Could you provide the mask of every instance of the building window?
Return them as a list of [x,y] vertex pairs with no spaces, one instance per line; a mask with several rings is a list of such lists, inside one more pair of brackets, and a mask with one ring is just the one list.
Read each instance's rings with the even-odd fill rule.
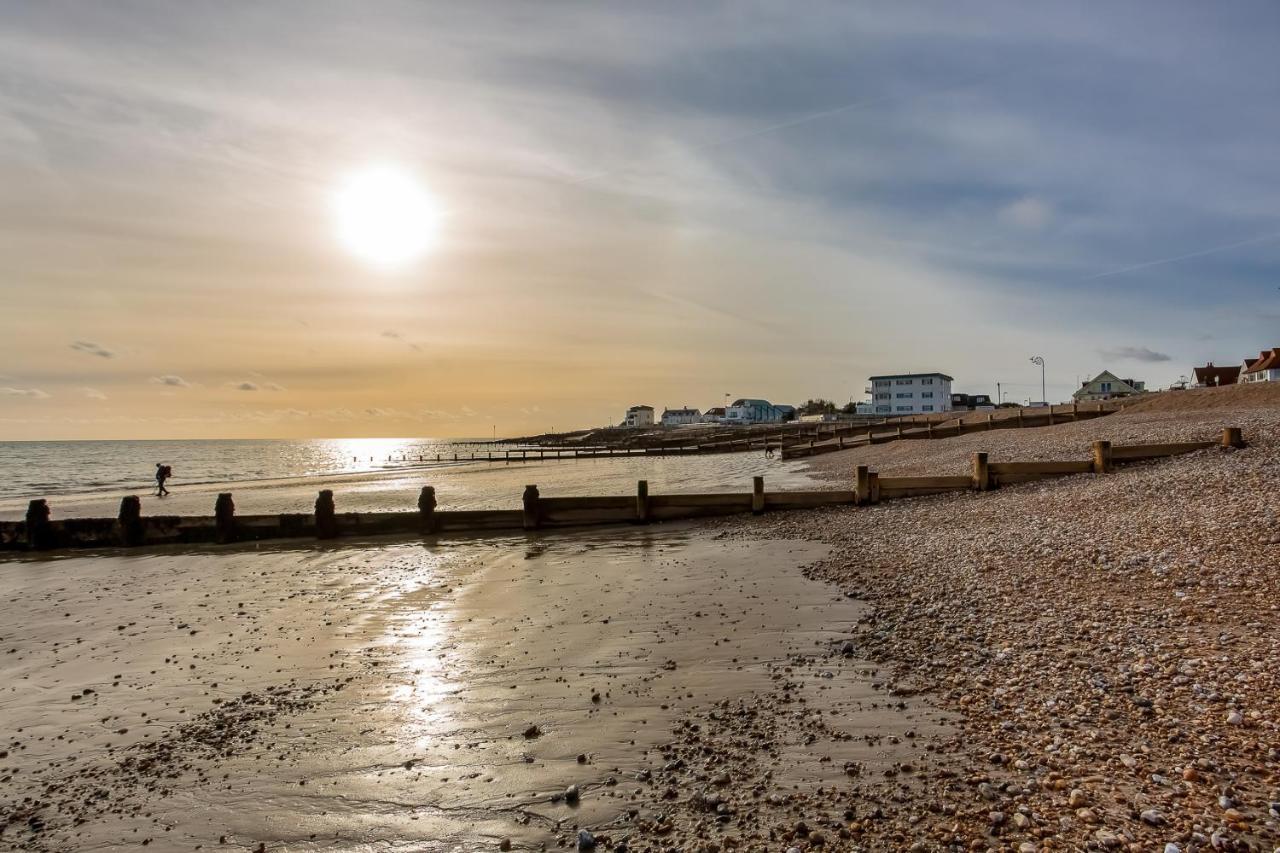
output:
[[930,412],[934,410],[934,407],[931,405],[924,405],[921,410]]

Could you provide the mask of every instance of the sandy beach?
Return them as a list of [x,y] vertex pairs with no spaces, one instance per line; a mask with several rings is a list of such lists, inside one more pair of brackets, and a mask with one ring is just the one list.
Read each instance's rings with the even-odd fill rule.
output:
[[[384,849],[429,850],[541,848],[586,827],[619,840],[634,833],[630,813],[651,784],[652,764],[683,714],[759,693],[808,673],[790,700],[838,725],[848,739],[830,740],[821,760],[798,739],[777,757],[777,785],[832,783],[848,761],[875,766],[895,759],[884,738],[927,725],[930,718],[879,704],[871,664],[831,652],[846,640],[864,606],[799,572],[828,553],[825,546],[799,542],[710,541],[685,529],[497,541],[468,547],[372,544],[354,548],[108,556],[10,562],[2,564],[5,741],[0,777],[5,845],[34,850],[155,849]],[[821,659],[824,678],[800,660]]]
[[344,543],[343,547],[234,549],[29,559],[1,563],[4,745],[0,769],[5,844],[31,850],[172,849],[534,850],[561,847],[619,850],[1273,850],[1280,842],[1280,684],[1273,665],[1280,650],[1280,529],[1270,497],[1280,483],[1279,399],[1198,394],[1079,424],[875,446],[812,459],[807,475],[841,483],[858,463],[891,473],[963,473],[974,449],[993,458],[1080,459],[1093,439],[1141,442],[1213,438],[1224,425],[1243,426],[1250,445],[1003,489],[715,522],[455,543]]

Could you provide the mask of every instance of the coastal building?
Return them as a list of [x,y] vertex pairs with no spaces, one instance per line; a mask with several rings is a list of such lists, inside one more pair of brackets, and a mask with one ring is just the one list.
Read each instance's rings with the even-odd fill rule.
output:
[[627,411],[623,423],[623,427],[632,428],[650,427],[654,425],[654,408],[646,405],[631,406]]
[[700,410],[693,408],[684,407],[676,409],[665,409],[661,417],[661,423],[664,427],[685,425],[698,423],[702,416]]
[[794,416],[796,410],[792,406],[777,406],[763,399],[745,398],[735,401],[725,409],[724,423],[739,425],[767,423],[778,423]]
[[1280,348],[1261,351],[1257,360],[1247,360],[1239,376],[1239,383],[1267,382],[1280,381]]
[[877,415],[903,415],[950,411],[952,395],[951,390],[952,377],[942,373],[915,373],[911,374],[881,375],[869,377],[872,408]]
[[1145,392],[1145,382],[1132,379],[1121,379],[1109,371],[1104,371],[1091,380],[1085,382],[1072,395],[1077,402],[1096,401],[1101,401],[1131,396]]
[[712,407],[704,412],[701,419],[701,423],[722,423],[726,415],[726,411],[724,407]]
[[1238,366],[1217,367],[1210,361],[1205,367],[1194,367],[1193,372],[1192,387],[1213,387],[1236,384],[1243,368]]
[[981,394],[951,393],[951,410],[987,411],[994,410],[995,407],[989,395]]

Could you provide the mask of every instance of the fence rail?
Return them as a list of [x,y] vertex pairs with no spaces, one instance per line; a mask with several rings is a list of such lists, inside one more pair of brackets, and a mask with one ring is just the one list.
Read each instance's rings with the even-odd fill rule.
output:
[[134,547],[173,544],[223,544],[271,539],[327,539],[387,535],[484,534],[612,524],[617,525],[828,506],[876,504],[882,500],[972,490],[981,492],[1007,485],[1076,474],[1107,474],[1117,464],[1179,455],[1213,447],[1243,448],[1241,429],[1227,427],[1218,441],[1113,446],[1107,441],[1094,442],[1089,460],[989,462],[987,452],[973,453],[971,475],[883,477],[865,465],[857,466],[853,490],[765,492],[763,477],[755,477],[751,493],[649,495],[647,481],[639,481],[635,496],[542,497],[536,485],[526,486],[519,510],[438,510],[434,487],[422,487],[416,511],[346,513],[337,511],[332,490],[321,490],[312,513],[238,515],[231,492],[218,495],[212,516],[143,516],[138,496],[124,497],[118,517],[53,519],[47,499],[31,500],[24,522],[0,522],[0,550],[48,550],[62,548]]

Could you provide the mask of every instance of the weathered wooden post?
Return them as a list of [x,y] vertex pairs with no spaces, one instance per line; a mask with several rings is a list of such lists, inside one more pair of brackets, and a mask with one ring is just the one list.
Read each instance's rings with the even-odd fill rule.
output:
[[754,476],[753,481],[752,504],[752,513],[756,515],[763,514],[765,507],[764,476]]
[[646,524],[650,521],[650,509],[648,488],[648,484],[647,480],[637,480],[636,505],[636,518],[639,523]]
[[45,550],[52,547],[52,533],[49,522],[50,516],[50,509],[45,499],[32,499],[29,503],[25,518],[27,546],[33,550]]
[[868,475],[869,496],[868,499],[869,503],[876,504],[880,502],[880,484],[878,472],[871,471]]
[[315,520],[317,539],[332,539],[338,537],[338,532],[334,499],[332,490],[320,490],[315,506]]
[[973,471],[972,476],[973,484],[973,488],[978,491],[987,491],[990,487],[990,480],[988,462],[988,454],[985,452],[975,452],[972,457]]
[[523,512],[523,530],[536,530],[539,526],[539,493],[537,485],[527,485],[522,496]]
[[435,533],[437,520],[435,514],[437,505],[434,486],[425,486],[421,489],[417,504],[420,517],[420,531],[425,534]]
[[224,544],[236,541],[237,535],[235,516],[235,507],[231,493],[219,493],[215,503],[215,541],[220,544]]
[[140,545],[143,539],[143,527],[141,517],[141,502],[139,496],[127,496],[122,498],[118,514],[119,536],[119,541],[122,546],[129,547]]
[[1110,441],[1100,440],[1092,443],[1093,467],[1093,473],[1098,474],[1109,473],[1112,469],[1112,447]]
[[864,505],[870,502],[870,490],[869,467],[866,465],[858,465],[856,469],[855,496],[855,504],[860,505]]
[[1224,427],[1221,442],[1223,448],[1229,447],[1238,449],[1245,447],[1241,428],[1235,427]]

